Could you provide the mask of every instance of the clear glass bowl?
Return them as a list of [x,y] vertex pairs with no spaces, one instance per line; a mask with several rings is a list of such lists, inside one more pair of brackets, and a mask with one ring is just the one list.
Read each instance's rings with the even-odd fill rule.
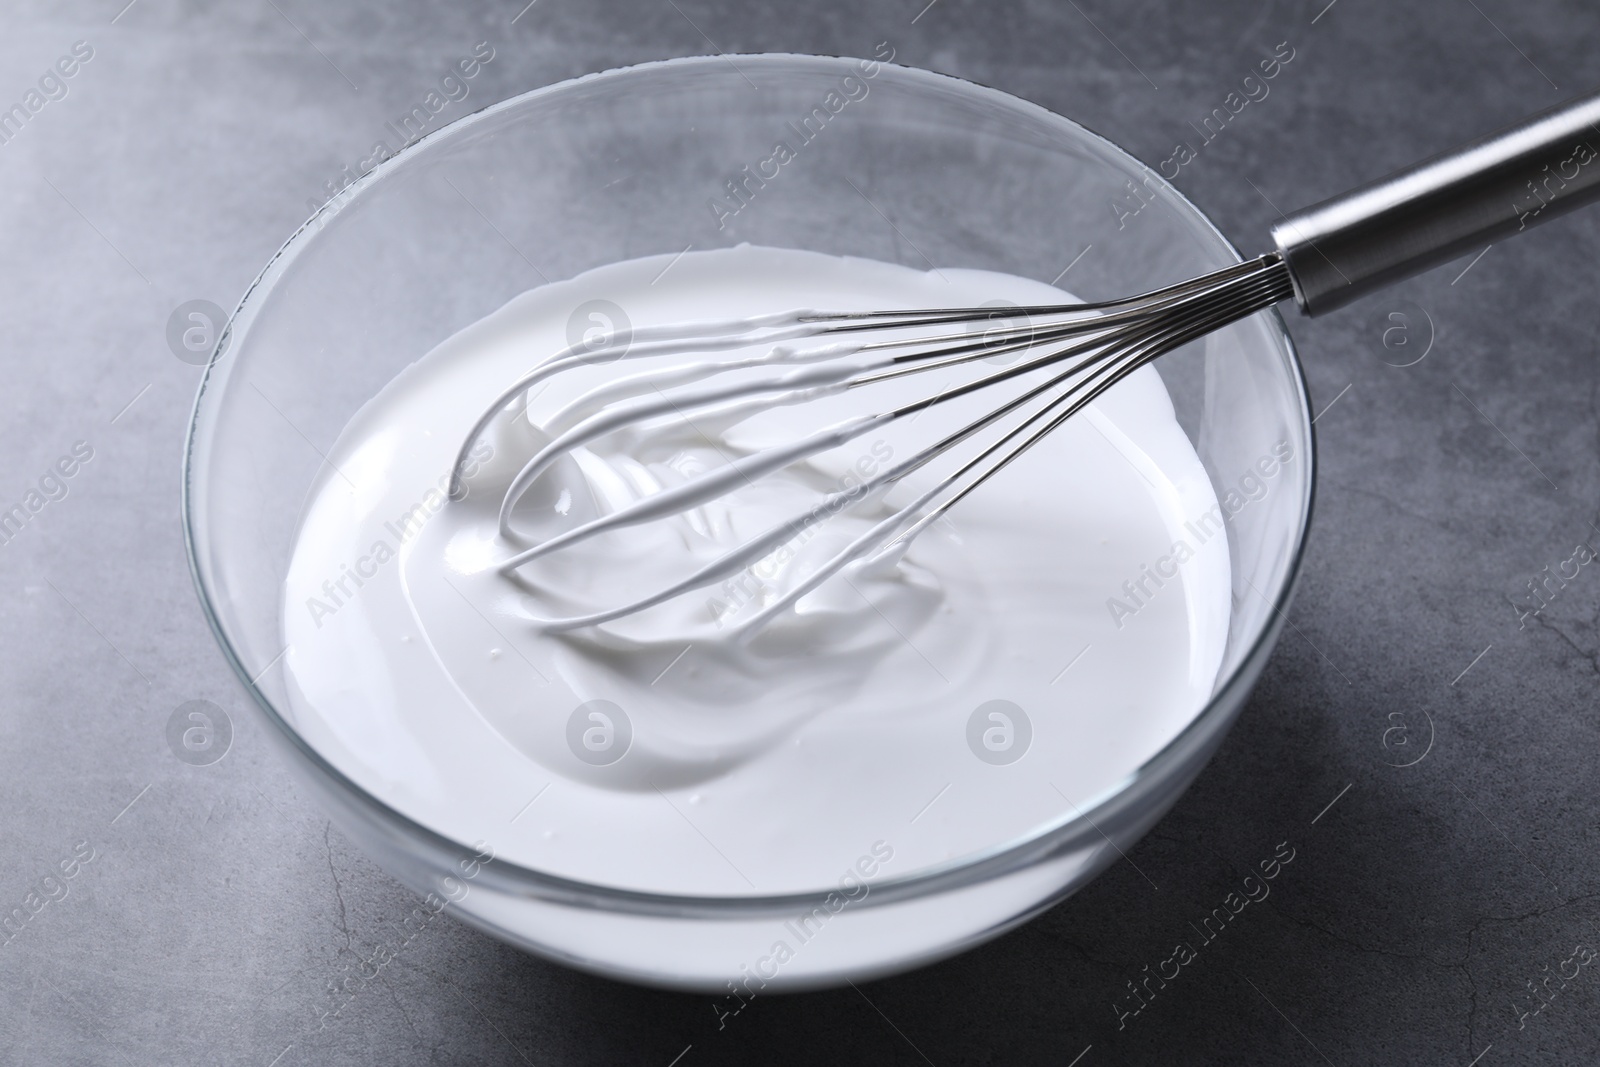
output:
[[[830,914],[827,933],[778,966],[771,953],[794,919],[823,906],[837,872],[818,872],[817,891],[779,896],[690,897],[617,890],[487,858],[473,843],[448,840],[363,790],[298,735],[284,699],[280,606],[297,520],[323,455],[358,409],[409,363],[527,288],[618,260],[747,242],[867,257],[924,269],[932,265],[984,268],[1050,281],[1082,254],[1065,284],[1087,300],[1131,294],[1236,262],[1239,255],[1199,210],[1157,175],[1107,140],[1037,106],[962,80],[870,61],[791,55],[679,59],[593,75],[528,93],[462,119],[398,153],[336,197],[283,246],[241,301],[199,388],[186,450],[183,500],[187,543],[201,601],[223,651],[307,784],[342,830],[396,877],[491,933],[552,958],[613,977],[685,989],[802,988],[906,969],[992,938],[1072,893],[1126,850],[1179,798],[1231,726],[1282,627],[1311,512],[1313,448],[1305,386],[1291,341],[1276,312],[1263,313],[1157,363],[1221,500],[1276,448],[1289,447],[1294,458],[1230,523],[1234,607],[1223,668],[1210,703],[1178,737],[1085,813],[1067,810],[985,853],[873,882],[869,894]],[[794,148],[793,159],[773,161],[776,140]]]

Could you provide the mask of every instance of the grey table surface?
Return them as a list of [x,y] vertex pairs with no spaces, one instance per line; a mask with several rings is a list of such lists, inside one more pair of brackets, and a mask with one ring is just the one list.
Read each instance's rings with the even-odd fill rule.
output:
[[[300,793],[213,644],[189,581],[178,519],[179,454],[198,372],[168,350],[167,319],[187,299],[231,304],[344,164],[479,40],[497,56],[447,116],[587,71],[712,50],[864,54],[889,39],[901,61],[985,82],[1080,120],[1154,164],[1282,41],[1297,58],[1177,181],[1244,248],[1258,247],[1275,216],[1600,83],[1600,8],[1571,2],[1320,0],[813,3],[769,8],[708,0],[413,2],[11,0],[0,13],[0,107],[21,101],[78,41],[93,53],[0,149],[0,505],[44,504],[0,550],[0,906],[26,914],[0,948],[0,1064],[818,1063],[1593,1063],[1600,1052],[1600,887],[1596,849],[1600,567],[1587,566],[1534,618],[1511,605],[1532,577],[1600,541],[1600,365],[1594,357],[1600,213],[1591,211],[1420,277],[1337,316],[1293,323],[1315,400],[1322,470],[1309,557],[1285,635],[1234,733],[1191,791],[1128,857],[1072,899],[1010,935],[934,967],[853,989],[762,999],[720,1030],[709,998],[630,988],[532,958],[454,922],[431,924],[332,1025],[318,1027],[325,991],[413,898],[357,852]],[[1286,840],[1297,852],[1270,896],[1120,1030],[1113,1004],[1256,860]],[[176,706],[197,698],[225,708],[234,731],[226,758],[202,767],[175,759],[166,728]],[[93,454],[60,483],[47,477],[75,447]]]

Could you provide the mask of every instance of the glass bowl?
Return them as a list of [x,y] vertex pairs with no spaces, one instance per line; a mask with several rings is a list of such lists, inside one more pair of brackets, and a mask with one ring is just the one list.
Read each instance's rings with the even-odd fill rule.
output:
[[966,266],[1058,281],[1086,300],[1133,294],[1237,262],[1238,253],[1196,207],[1132,156],[1073,122],[987,87],[886,62],[793,54],[680,59],[597,74],[530,92],[462,119],[400,151],[335,197],[283,245],[240,302],[200,385],[186,447],[183,504],[187,548],[201,601],[220,646],[303,780],[341,829],[402,882],[490,933],[560,962],[623,979],[683,989],[793,990],[888,973],[950,955],[1014,927],[1081,887],[1155,824],[1199,772],[1231,726],[1281,630],[1312,506],[1313,445],[1306,391],[1292,343],[1275,311],[1260,314],[1159,360],[1158,369],[1229,517],[1233,612],[1222,668],[1208,706],[1155,756],[1082,811],[1068,804],[1021,835],[932,867],[880,875],[839,905],[837,871],[818,872],[815,889],[778,895],[684,896],[589,884],[510,862],[483,841],[452,841],[376,797],[297,732],[286,696],[280,610],[297,521],[325,453],[358,409],[411,362],[526,289],[618,260],[751,243],[861,256],[920,268]]

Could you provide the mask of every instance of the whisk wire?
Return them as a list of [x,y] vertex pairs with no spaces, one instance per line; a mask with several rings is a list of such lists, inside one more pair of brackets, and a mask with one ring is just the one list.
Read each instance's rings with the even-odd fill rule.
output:
[[[777,404],[798,404],[926,371],[950,369],[1017,352],[1029,358],[894,408],[844,420],[788,443],[758,450],[518,551],[498,566],[508,576],[533,560],[602,533],[678,514],[904,417],[1056,366],[1061,368],[882,472],[824,496],[811,508],[774,525],[670,585],[621,606],[583,615],[535,620],[542,629],[560,631],[598,625],[630,615],[730,577],[840,512],[904,480],[961,444],[1036,403],[1015,425],[861,534],[737,627],[746,637],[854,561],[879,559],[898,550],[1062,424],[1144,364],[1293,295],[1291,274],[1277,252],[1130,298],[1066,305],[865,312],[801,311],[698,326],[641,328],[615,358],[724,352],[771,344],[766,355],[653,370],[603,386],[565,406],[551,422],[568,424],[517,473],[501,504],[501,534],[519,540],[509,524],[514,507],[528,487],[562,455],[629,426],[677,414],[712,411],[727,425]],[[495,417],[540,381],[584,363],[598,362],[607,350],[571,346],[525,374],[497,397],[461,448],[462,459]],[[689,398],[675,398],[662,390],[724,373],[795,365],[769,379],[707,388]],[[861,342],[792,349],[787,343],[829,335],[951,326],[967,325],[961,332],[902,334]],[[999,319],[1023,324],[998,326],[974,338],[971,324]],[[460,466],[452,478],[452,497],[460,492]]]

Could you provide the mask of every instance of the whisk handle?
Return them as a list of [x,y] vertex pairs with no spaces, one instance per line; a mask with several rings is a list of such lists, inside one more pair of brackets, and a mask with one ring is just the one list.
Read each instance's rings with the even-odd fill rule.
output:
[[1309,316],[1332,310],[1391,283],[1600,199],[1600,95],[1599,91],[1551,108],[1479,140],[1287,216],[1271,228],[1273,238],[1292,272],[1297,302]]

